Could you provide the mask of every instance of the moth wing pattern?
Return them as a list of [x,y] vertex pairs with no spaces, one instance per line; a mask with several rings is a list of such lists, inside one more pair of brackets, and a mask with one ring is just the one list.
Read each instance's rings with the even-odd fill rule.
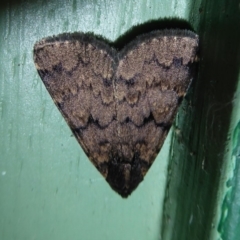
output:
[[115,131],[116,127],[116,114],[113,87],[114,63],[114,56],[112,53],[112,49],[103,43],[97,41],[90,36],[82,34],[78,34],[75,38],[71,35],[66,34],[56,38],[46,38],[36,44],[34,48],[34,59],[38,72],[48,91],[67,122],[78,141],[91,161],[101,172],[106,178],[105,168],[101,168],[101,164],[109,161],[109,157],[108,152],[111,151],[111,144],[116,137]]
[[116,81],[117,117],[119,124],[119,129],[122,147],[122,153],[126,159],[134,159],[134,155],[138,156],[138,163],[141,170],[141,175],[144,176],[156,157],[157,153],[159,152],[175,117],[177,109],[181,102],[193,77],[193,70],[192,66],[195,60],[198,43],[198,39],[196,35],[189,31],[173,31],[156,31],[149,35],[144,36],[135,43],[128,46],[120,53],[119,63],[116,72]]
[[102,42],[87,34],[67,34],[45,39],[35,44],[34,49],[34,60],[38,71],[46,87],[80,144],[91,161],[107,180],[111,187],[123,197],[127,197],[138,185],[142,180],[159,152],[175,117],[177,109],[191,81],[194,72],[193,67],[198,46],[198,37],[194,33],[184,30],[166,30],[156,31],[142,36],[129,44],[119,52]]

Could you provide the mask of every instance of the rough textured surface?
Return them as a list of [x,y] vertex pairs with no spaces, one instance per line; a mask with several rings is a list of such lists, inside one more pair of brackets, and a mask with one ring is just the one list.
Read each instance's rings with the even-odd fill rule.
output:
[[34,60],[38,71],[47,89],[64,117],[68,123],[78,141],[91,161],[107,180],[113,189],[117,191],[121,196],[126,197],[137,187],[153,162],[161,147],[172,123],[178,107],[193,77],[193,64],[195,60],[198,43],[198,37],[193,32],[182,30],[167,30],[154,32],[139,37],[119,52],[88,34],[66,34],[44,39],[34,45]]

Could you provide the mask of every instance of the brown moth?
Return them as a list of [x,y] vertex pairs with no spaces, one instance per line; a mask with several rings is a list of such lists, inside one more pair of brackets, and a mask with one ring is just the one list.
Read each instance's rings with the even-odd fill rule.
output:
[[183,30],[164,30],[162,31],[155,31],[139,37],[120,51],[113,48],[89,34],[78,33],[61,35],[44,39],[36,43],[34,47],[34,61],[39,74],[48,91],[83,149],[90,160],[106,179],[110,186],[123,197],[127,197],[138,185],[142,180],[155,159],[161,148],[174,119],[179,105],[186,92],[193,77],[196,56],[198,45],[198,36],[191,31]]

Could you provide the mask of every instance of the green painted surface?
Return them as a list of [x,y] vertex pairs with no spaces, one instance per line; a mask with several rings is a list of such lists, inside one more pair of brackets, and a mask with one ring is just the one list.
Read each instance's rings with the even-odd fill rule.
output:
[[[222,212],[218,227],[218,231],[222,239],[231,240],[238,240],[240,235],[240,121],[239,121],[233,132],[233,144],[232,159],[228,174],[230,178],[229,179],[226,184],[227,190],[224,196],[224,200],[221,206]],[[240,119],[240,115],[238,118]]]
[[49,96],[38,75],[34,66],[32,56],[32,49],[35,42],[43,37],[69,31],[91,31],[113,41],[123,34],[133,26],[151,20],[167,17],[179,17],[187,20],[189,10],[187,1],[145,1],[113,0],[105,1],[52,1],[7,1],[2,4],[0,11],[0,31],[1,35],[0,62],[0,114],[1,118],[0,133],[0,230],[0,240],[48,239],[57,240],[75,239],[92,240],[96,239],[105,240],[151,240],[160,239],[162,216],[162,212],[166,181],[170,135],[156,161],[143,182],[128,200],[122,198],[112,191],[103,178],[87,159]]
[[[71,239],[96,240],[154,240],[158,239],[171,240],[240,239],[239,196],[239,139],[240,99],[239,80],[240,58],[240,9],[238,0],[231,0],[231,4],[226,0],[140,0],[107,0],[103,1],[83,0],[61,0],[15,1],[2,1],[0,9],[0,176],[0,240],[40,240],[44,239],[61,240]],[[200,53],[199,78],[193,84],[179,112],[172,133],[168,137],[158,157],[143,182],[128,199],[123,199],[110,189],[107,183],[87,159],[54,104],[43,85],[35,69],[32,58],[32,49],[35,42],[44,37],[68,31],[91,31],[113,41],[134,26],[152,20],[166,18],[182,18],[190,23],[199,34],[201,46]]]
[[[228,204],[229,212],[227,213],[224,199],[227,193],[230,176],[235,175],[235,179],[240,179],[239,174],[232,164],[232,155],[236,148],[233,135],[240,118],[238,101],[240,101],[239,82],[240,58],[240,14],[239,1],[213,0],[203,0],[194,2],[193,9],[199,8],[199,20],[193,22],[200,36],[200,60],[198,80],[193,85],[176,120],[176,130],[172,140],[168,181],[164,209],[164,217],[162,231],[163,239],[179,240],[226,239],[232,240],[240,239],[240,222],[229,215],[226,221],[225,216],[236,207],[230,206],[238,201],[233,198]],[[239,189],[235,187],[233,195],[237,196]],[[240,184],[236,180],[235,184]]]

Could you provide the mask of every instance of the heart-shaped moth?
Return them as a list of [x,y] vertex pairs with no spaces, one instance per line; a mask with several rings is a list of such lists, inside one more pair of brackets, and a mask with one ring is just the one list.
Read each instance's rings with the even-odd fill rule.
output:
[[44,39],[36,43],[34,47],[34,61],[39,74],[48,91],[80,144],[90,160],[106,179],[110,186],[123,197],[127,197],[139,184],[155,159],[173,122],[178,107],[189,86],[194,73],[194,66],[198,45],[198,36],[191,31],[183,30],[164,30],[162,31],[155,31],[139,37],[120,51],[118,51],[89,34],[78,33],[61,35]]

